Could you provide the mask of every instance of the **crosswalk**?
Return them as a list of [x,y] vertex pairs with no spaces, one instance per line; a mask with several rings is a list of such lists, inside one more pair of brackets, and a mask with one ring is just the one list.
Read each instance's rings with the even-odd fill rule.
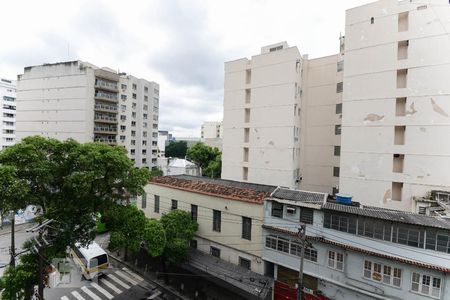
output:
[[132,286],[137,285],[144,280],[141,276],[126,268],[122,268],[122,270],[116,270],[113,274],[109,274],[103,278],[99,279],[99,283],[93,282],[78,289],[70,292],[70,294],[62,296],[60,299],[63,300],[102,300],[106,299],[111,300],[116,296],[131,288]]

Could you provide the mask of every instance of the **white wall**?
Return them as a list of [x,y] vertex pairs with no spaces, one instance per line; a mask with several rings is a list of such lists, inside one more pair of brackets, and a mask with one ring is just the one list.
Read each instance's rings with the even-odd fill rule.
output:
[[[0,150],[13,145],[16,141],[16,123],[15,125],[16,117],[16,81],[0,78]],[[5,116],[4,117],[4,113],[9,115]]]

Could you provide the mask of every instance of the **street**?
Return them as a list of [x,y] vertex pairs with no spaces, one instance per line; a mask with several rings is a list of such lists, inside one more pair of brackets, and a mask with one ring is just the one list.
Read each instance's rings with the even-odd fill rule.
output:
[[[9,264],[10,260],[10,251],[11,235],[9,234],[10,230],[10,226],[5,226],[3,230],[0,233],[0,266],[4,265]],[[26,240],[33,236],[33,233],[27,233],[26,230],[30,225],[19,225],[16,229],[15,241],[16,253],[20,252],[22,249],[21,247]],[[0,277],[2,277],[5,268],[0,268]]]

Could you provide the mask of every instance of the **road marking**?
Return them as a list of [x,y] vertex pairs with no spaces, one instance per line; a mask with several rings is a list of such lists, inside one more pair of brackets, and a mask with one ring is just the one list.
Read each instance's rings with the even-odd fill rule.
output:
[[65,296],[63,296],[62,295],[61,300],[69,300],[69,298]]
[[120,285],[126,289],[129,289],[130,287],[130,286],[123,282],[113,275],[111,273],[110,275],[109,273],[108,278],[110,278]]
[[97,300],[103,300],[91,291],[85,286],[84,286],[80,288],[82,289],[81,290],[91,297],[92,299]]
[[101,293],[109,299],[113,299],[115,297],[112,295],[107,291],[96,283],[94,282],[92,282],[91,286],[98,290]]
[[77,291],[73,291],[72,294],[77,300],[85,300],[85,298],[80,295]]
[[144,281],[144,278],[143,278],[130,270],[124,267],[125,268],[121,268],[125,271],[140,281]]
[[107,278],[104,278],[101,282],[103,283],[112,290],[116,293],[119,294],[123,292],[107,280]]
[[131,284],[136,285],[139,283],[137,282],[125,273],[122,271],[119,270],[115,273],[120,276],[131,283]]

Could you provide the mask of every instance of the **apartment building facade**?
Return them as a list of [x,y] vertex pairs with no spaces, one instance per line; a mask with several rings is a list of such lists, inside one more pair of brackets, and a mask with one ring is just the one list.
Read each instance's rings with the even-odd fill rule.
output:
[[225,63],[224,106],[223,133],[222,178],[271,185],[278,185],[290,187],[298,187],[300,180],[300,168],[299,164],[300,150],[300,114],[302,82],[302,60],[297,47],[289,47],[286,41],[261,48],[261,54],[252,56],[251,60],[245,58]]
[[300,189],[336,194],[339,189],[340,161],[342,109],[342,101],[343,81],[344,57],[343,53],[315,59],[308,59],[304,55],[303,64],[303,92],[301,118],[301,148],[300,167],[302,179]]
[[138,167],[151,167],[156,166],[159,99],[159,85],[124,73],[120,73],[108,68],[99,68],[92,64],[80,61],[71,61],[59,63],[26,67],[23,74],[18,76],[17,99],[17,139],[32,135],[39,135],[64,140],[71,138],[82,143],[91,142],[102,142],[112,145],[122,145],[127,149],[128,155]]
[[208,146],[217,148],[222,151],[222,147],[223,129],[222,122],[204,122],[201,126],[201,141]]
[[267,299],[271,297],[270,289],[272,285],[271,279],[263,275],[264,267],[261,259],[262,249],[261,244],[263,213],[263,200],[276,188],[271,186],[185,175],[153,177],[145,189],[145,194],[138,198],[138,205],[144,212],[147,217],[158,219],[164,214],[176,209],[184,210],[191,213],[191,217],[198,222],[199,228],[191,244],[192,250],[189,254],[189,258],[185,266],[195,273],[202,272],[210,277],[220,281],[227,288],[248,299],[254,298]]
[[0,150],[4,149],[11,146],[15,143],[16,139],[16,81],[0,78],[0,102],[1,106],[0,123],[1,127],[0,138]]
[[296,287],[302,246],[299,240],[298,230],[300,223],[306,224],[306,239],[311,245],[305,249],[304,272],[305,293],[309,299],[446,299],[450,293],[450,258],[449,249],[450,225],[448,221],[432,217],[381,208],[361,206],[355,203],[347,205],[327,200],[327,194],[277,188],[265,201],[263,235],[265,241],[263,253],[266,274],[275,278],[274,299],[296,299]]
[[345,62],[344,79],[341,168],[340,190],[369,205],[380,206],[409,211],[419,211],[421,205],[430,205],[416,200],[432,190],[450,190],[450,177],[447,171],[450,167],[450,143],[448,139],[450,131],[450,104],[448,100],[450,89],[446,79],[450,74],[450,46],[449,31],[450,5],[448,1],[405,1],[382,0],[349,10],[346,15]]

